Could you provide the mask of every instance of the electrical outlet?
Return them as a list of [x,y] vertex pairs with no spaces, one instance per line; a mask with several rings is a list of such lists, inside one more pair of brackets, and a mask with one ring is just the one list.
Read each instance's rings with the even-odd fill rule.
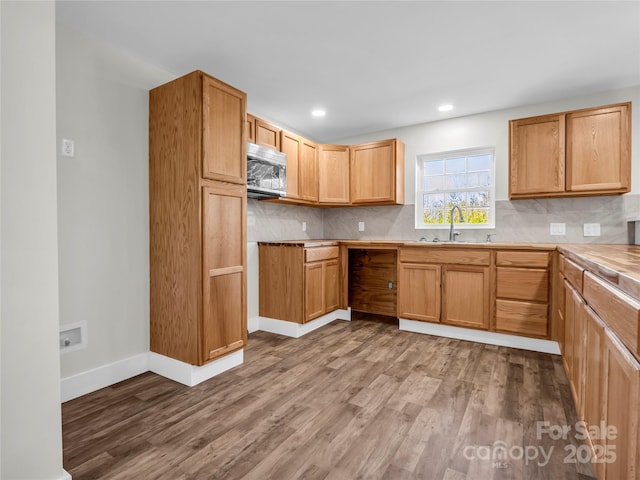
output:
[[365,230],[365,222],[358,222],[358,231],[360,232],[364,232]]
[[74,141],[72,140],[62,138],[62,155],[68,157],[74,157]]
[[566,224],[564,223],[550,223],[550,235],[565,235],[566,233]]
[[305,232],[307,231],[307,222],[303,221],[302,224],[302,231]]
[[583,234],[585,237],[590,236],[600,236],[600,223],[586,223],[584,224],[583,225]]

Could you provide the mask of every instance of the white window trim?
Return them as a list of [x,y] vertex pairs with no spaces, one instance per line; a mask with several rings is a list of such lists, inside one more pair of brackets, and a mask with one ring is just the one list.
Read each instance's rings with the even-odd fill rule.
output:
[[[495,205],[496,201],[495,196],[495,147],[477,147],[465,149],[446,151],[417,155],[415,163],[416,167],[415,174],[415,198],[414,219],[415,229],[436,230],[449,229],[449,224],[439,224],[427,225],[422,222],[423,210],[423,200],[422,195],[426,193],[423,189],[423,179],[422,164],[425,159],[442,159],[446,157],[466,156],[470,156],[489,153],[492,157],[491,176],[492,174],[492,184],[489,189],[490,193],[490,203],[489,207],[490,223],[486,224],[455,224],[455,230],[470,230],[495,229]],[[478,190],[487,190],[478,188]],[[473,191],[464,189],[464,191]]]

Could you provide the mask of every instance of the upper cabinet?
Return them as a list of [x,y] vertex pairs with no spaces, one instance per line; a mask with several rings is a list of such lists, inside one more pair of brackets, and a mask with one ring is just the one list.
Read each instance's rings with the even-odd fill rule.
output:
[[281,146],[281,129],[261,119],[247,113],[248,133],[248,141],[270,148],[280,151]]
[[349,166],[350,162],[349,150],[349,146],[333,145],[319,145],[318,171],[319,201],[322,204],[348,204],[350,200],[350,196],[349,192],[350,186]]
[[202,74],[202,147],[203,151],[202,162],[202,177],[207,179],[225,181],[240,184],[246,184],[246,161],[238,161],[246,158],[245,140],[243,130],[246,108],[246,98],[245,94],[222,82],[206,75]]
[[511,198],[559,197],[566,196],[620,194],[630,191],[631,163],[630,152],[631,102],[620,104],[514,120],[510,120],[510,178],[509,189]]
[[388,140],[357,145],[351,147],[350,175],[350,191],[352,204],[404,204],[404,144],[396,139]]
[[247,136],[249,141],[286,153],[287,162],[286,167],[287,189],[286,198],[269,200],[280,202],[317,206],[378,205],[404,204],[404,145],[400,140],[394,139],[349,146],[341,145],[319,144],[273,125],[252,115],[247,114]]

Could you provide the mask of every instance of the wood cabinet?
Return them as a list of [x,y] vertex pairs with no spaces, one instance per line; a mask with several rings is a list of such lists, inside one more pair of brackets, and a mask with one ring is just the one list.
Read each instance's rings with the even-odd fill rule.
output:
[[281,143],[281,129],[278,127],[266,121],[249,114],[247,115],[248,133],[248,140],[259,145],[280,151]]
[[399,249],[398,280],[398,317],[422,321],[439,322],[451,325],[488,330],[490,325],[491,283],[491,253],[487,251],[462,250],[429,248],[409,248]]
[[150,281],[150,351],[194,365],[200,365],[243,347],[247,340],[246,317],[246,140],[245,132],[246,94],[201,72],[197,71],[149,91],[149,106]]
[[300,189],[300,146],[302,141],[301,137],[293,133],[282,130],[280,143],[281,147],[281,152],[286,154],[286,198],[292,200],[296,200],[301,198]]
[[565,292],[563,360],[576,406],[578,418],[590,426],[587,443],[591,446],[594,464],[599,479],[637,479],[640,466],[638,430],[638,405],[640,401],[640,365],[633,350],[637,337],[639,304],[608,282],[561,255],[560,259],[561,271],[565,278]]
[[350,194],[352,204],[404,204],[404,144],[397,139],[386,140],[351,146],[350,175]]
[[602,439],[604,446],[604,454],[615,451],[615,461],[604,462],[601,469],[603,478],[607,480],[620,479],[637,479],[640,475],[640,460],[638,456],[638,418],[640,399],[639,393],[640,383],[640,366],[637,361],[610,330],[606,330],[604,338],[605,349],[604,354],[603,379],[604,419],[605,425],[616,429],[615,438],[608,438]]
[[260,316],[302,324],[337,309],[339,304],[340,278],[339,247],[333,246],[306,247],[300,243],[269,244],[259,243],[259,310]]
[[549,266],[551,258],[549,252],[529,251],[496,251],[496,276],[497,280],[496,297],[496,331],[519,334],[534,337],[547,338],[549,334],[550,273]]
[[318,170],[319,202],[322,204],[349,204],[350,200],[350,178],[349,174],[350,156],[350,150],[348,146],[323,144],[319,146],[318,161]]
[[631,102],[613,105],[514,120],[510,120],[510,175],[510,198],[522,198],[612,194],[621,194],[630,191],[631,165],[630,149],[631,133]]
[[318,202],[318,145],[315,143],[301,137],[299,156],[299,179],[300,199],[313,202]]

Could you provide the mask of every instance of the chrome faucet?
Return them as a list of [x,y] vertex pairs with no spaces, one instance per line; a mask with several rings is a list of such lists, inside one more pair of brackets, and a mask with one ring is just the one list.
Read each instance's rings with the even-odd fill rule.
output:
[[450,213],[450,224],[449,241],[451,242],[455,241],[455,237],[461,233],[459,232],[454,232],[454,212],[457,208],[459,216],[459,220],[461,223],[465,221],[464,220],[463,215],[461,209],[458,205],[454,205],[451,210]]

